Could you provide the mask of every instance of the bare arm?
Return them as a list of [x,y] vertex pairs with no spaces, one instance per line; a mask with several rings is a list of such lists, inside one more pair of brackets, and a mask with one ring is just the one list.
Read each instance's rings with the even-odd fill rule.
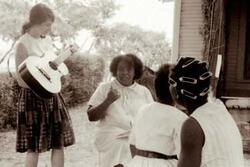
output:
[[119,98],[119,96],[116,90],[115,90],[111,88],[108,94],[106,99],[100,104],[94,107],[92,106],[89,107],[87,112],[89,120],[90,121],[97,121],[104,118],[106,115],[106,111],[111,104]]
[[201,158],[202,148],[204,144],[205,140],[205,138],[204,133],[199,124],[194,118],[191,117],[185,121],[182,127],[181,134],[181,150],[180,157],[178,163],[178,167],[200,167],[201,163]]
[[27,51],[25,47],[22,43],[18,43],[17,47],[16,48],[16,53],[15,57],[16,61],[16,66],[18,67],[28,56],[28,55]]
[[111,102],[110,103],[107,99],[99,105],[95,107],[91,106],[89,107],[87,112],[89,120],[90,121],[97,121],[104,118],[105,117],[107,108],[110,106]]

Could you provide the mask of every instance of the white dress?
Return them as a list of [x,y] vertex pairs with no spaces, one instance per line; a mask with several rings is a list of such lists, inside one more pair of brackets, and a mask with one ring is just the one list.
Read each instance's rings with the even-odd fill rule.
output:
[[242,143],[242,139],[238,128],[235,122],[230,114],[224,105],[221,101],[217,99],[217,100],[209,102],[201,106],[194,111],[191,116],[192,117],[197,120],[203,131],[205,136],[205,143],[202,149],[202,154],[201,167],[244,167],[244,163]]
[[[130,138],[130,143],[136,146],[137,149],[151,151],[156,152],[167,155],[178,155],[180,151],[180,133],[183,122],[189,117],[181,111],[171,106],[155,102],[152,103],[147,105],[140,110],[136,118],[136,121],[133,128]],[[167,160],[156,158],[148,158],[136,155],[126,167],[177,167],[177,160],[173,159]]]
[[119,92],[120,96],[117,100],[110,105],[107,110],[107,114],[105,118],[99,121],[98,126],[98,130],[96,134],[95,144],[97,149],[99,153],[99,167],[112,167],[118,164],[125,164],[132,158],[129,147],[128,138],[131,129],[133,124],[134,118],[138,111],[140,107],[148,103],[151,103],[153,100],[149,90],[145,87],[136,83],[128,87],[121,85],[117,80],[113,80],[113,81],[106,83],[101,84],[97,89],[89,100],[88,105],[96,106],[102,103],[105,99],[111,87]]

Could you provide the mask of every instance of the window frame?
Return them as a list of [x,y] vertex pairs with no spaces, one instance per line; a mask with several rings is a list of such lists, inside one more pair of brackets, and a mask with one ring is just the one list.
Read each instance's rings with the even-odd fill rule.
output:
[[[237,65],[237,81],[240,83],[250,83],[250,77],[249,79],[245,78],[245,68],[246,52],[246,42],[247,24],[247,1],[245,0],[243,0],[241,5],[240,16],[239,39],[239,44],[238,48],[239,48],[238,52]],[[249,32],[250,34],[250,29]],[[248,10],[250,10],[249,8]],[[250,41],[249,42],[250,44]]]

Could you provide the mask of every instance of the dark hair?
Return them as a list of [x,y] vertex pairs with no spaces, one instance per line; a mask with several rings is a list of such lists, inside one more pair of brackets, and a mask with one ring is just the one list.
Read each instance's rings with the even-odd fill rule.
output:
[[208,101],[207,100],[208,92],[209,92],[210,80],[212,73],[208,71],[207,63],[196,59],[192,57],[181,57],[176,65],[171,72],[169,79],[170,83],[175,87],[177,95],[177,100],[182,103],[190,104],[190,105],[195,103],[195,104],[199,105],[203,104]]
[[125,60],[126,61],[133,66],[135,75],[133,79],[135,80],[139,79],[142,75],[143,71],[143,64],[141,60],[136,56],[133,54],[128,54],[124,55],[121,55],[117,56],[114,58],[113,59],[110,65],[110,71],[115,78],[117,76],[117,72],[118,64],[119,64],[121,60]]
[[173,100],[169,89],[169,76],[170,70],[172,67],[172,65],[168,64],[163,64],[158,70],[156,73],[155,83],[154,81],[156,95],[158,99],[158,101],[165,104],[169,104],[169,105],[173,104]]
[[48,20],[52,20],[50,21],[54,22],[55,17],[51,9],[44,4],[40,3],[39,3],[35,5],[31,8],[29,15],[29,21],[23,25],[22,30],[22,34],[26,33],[30,27],[31,28],[33,25],[37,25],[42,23]]

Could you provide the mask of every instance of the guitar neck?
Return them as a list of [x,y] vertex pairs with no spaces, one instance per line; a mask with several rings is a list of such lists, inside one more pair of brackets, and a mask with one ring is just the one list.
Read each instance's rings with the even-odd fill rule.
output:
[[58,56],[53,62],[59,66],[62,62],[63,63],[71,54],[72,56],[72,51],[71,53],[70,49],[67,49],[67,50],[59,54]]

